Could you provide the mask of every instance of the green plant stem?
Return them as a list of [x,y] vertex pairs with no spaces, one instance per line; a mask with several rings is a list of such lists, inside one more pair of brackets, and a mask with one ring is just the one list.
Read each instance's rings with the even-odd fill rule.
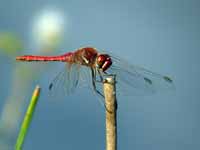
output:
[[26,136],[27,134],[28,129],[30,125],[31,121],[32,120],[34,111],[40,94],[40,87],[38,86],[37,85],[33,93],[32,97],[30,101],[30,103],[27,109],[26,113],[24,117],[24,119],[21,126],[20,132],[19,132],[15,147],[16,150],[21,150]]

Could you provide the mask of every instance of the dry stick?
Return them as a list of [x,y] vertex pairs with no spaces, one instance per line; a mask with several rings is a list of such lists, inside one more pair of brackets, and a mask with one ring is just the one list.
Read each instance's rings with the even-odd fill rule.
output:
[[26,136],[28,130],[30,126],[31,120],[32,120],[34,111],[40,94],[40,87],[38,86],[37,85],[33,93],[32,97],[30,101],[30,103],[28,107],[23,121],[21,127],[20,131],[18,135],[17,141],[15,146],[15,150],[21,150]]
[[115,76],[110,76],[112,77],[107,77],[104,82],[104,93],[105,97],[106,111],[106,150],[117,150],[117,116],[117,110],[116,91],[115,84],[116,84],[115,80]]

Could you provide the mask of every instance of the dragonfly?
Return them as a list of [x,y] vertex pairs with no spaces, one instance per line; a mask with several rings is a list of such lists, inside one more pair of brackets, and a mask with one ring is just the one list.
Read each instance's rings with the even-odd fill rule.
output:
[[[145,95],[157,92],[158,91],[172,89],[174,86],[173,81],[170,77],[156,73],[139,66],[133,65],[119,57],[113,55],[107,52],[101,52],[93,47],[84,47],[78,49],[74,51],[68,52],[64,54],[55,56],[45,56],[29,55],[17,56],[16,59],[18,61],[24,61],[28,62],[37,61],[43,61],[47,62],[56,61],[65,63],[65,69],[59,73],[49,85],[49,90],[51,90],[59,83],[66,82],[67,93],[72,93],[81,83],[82,79],[85,79],[85,77],[82,77],[84,70],[83,68],[87,68],[87,78],[89,78],[91,84],[93,89],[96,93],[102,97],[104,96],[100,89],[99,89],[97,85],[104,82],[105,77],[112,75],[116,75],[117,91],[119,90],[119,93],[128,92],[133,95]],[[63,79],[63,73],[65,77]],[[68,81],[61,81],[66,80]]]

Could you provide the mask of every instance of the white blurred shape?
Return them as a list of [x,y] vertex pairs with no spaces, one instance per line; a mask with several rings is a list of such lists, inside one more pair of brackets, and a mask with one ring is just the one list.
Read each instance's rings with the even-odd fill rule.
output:
[[34,20],[33,25],[33,36],[36,43],[40,48],[53,48],[59,44],[59,43],[62,39],[64,32],[64,28],[66,28],[66,18],[64,18],[64,16],[59,10],[53,9],[45,9],[38,14]]

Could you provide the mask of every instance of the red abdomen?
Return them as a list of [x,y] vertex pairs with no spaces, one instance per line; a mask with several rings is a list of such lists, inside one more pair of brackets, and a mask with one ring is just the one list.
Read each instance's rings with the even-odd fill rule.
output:
[[73,54],[74,53],[70,52],[62,55],[56,56],[38,56],[30,55],[18,56],[17,55],[16,60],[23,61],[58,61],[67,62],[71,62],[73,59],[72,60]]

